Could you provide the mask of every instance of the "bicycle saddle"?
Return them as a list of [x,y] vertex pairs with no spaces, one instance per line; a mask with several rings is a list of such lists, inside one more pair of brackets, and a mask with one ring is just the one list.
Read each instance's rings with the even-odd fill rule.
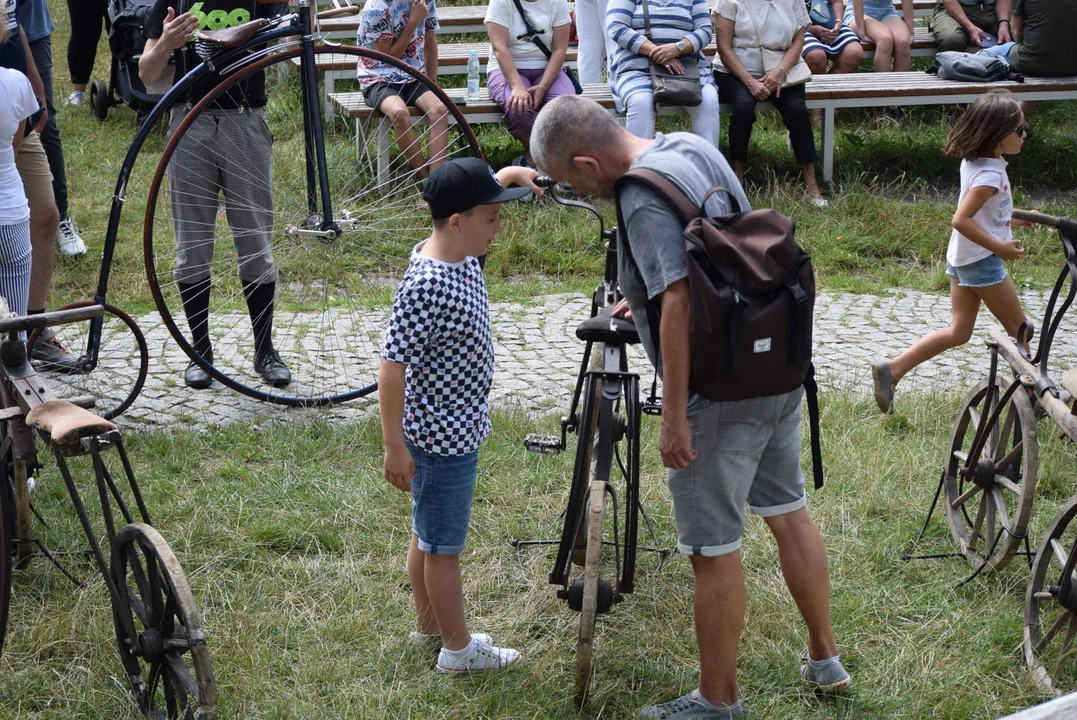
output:
[[612,308],[604,308],[595,316],[577,325],[576,334],[577,338],[586,342],[598,342],[612,344],[638,344],[640,340],[638,332],[633,322],[620,317],[616,318],[611,317]]
[[218,30],[197,31],[194,35],[197,39],[213,43],[220,46],[230,48],[239,47],[248,41],[258,32],[270,23],[268,19],[260,18],[234,27]]
[[49,434],[53,442],[59,445],[74,445],[83,437],[105,433],[117,429],[114,424],[89,411],[65,401],[46,401],[30,410],[25,419],[26,424]]

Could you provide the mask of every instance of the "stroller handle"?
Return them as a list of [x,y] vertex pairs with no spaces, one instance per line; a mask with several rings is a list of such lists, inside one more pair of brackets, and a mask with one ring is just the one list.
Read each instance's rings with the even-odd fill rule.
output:
[[1034,211],[1014,210],[1011,215],[1017,219],[1049,226],[1070,232],[1077,232],[1077,223],[1065,217],[1058,217],[1045,214]]

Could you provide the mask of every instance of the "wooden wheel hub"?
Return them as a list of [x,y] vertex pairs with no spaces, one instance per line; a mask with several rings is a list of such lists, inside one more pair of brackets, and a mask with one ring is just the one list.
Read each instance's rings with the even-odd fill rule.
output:
[[996,484],[996,475],[997,471],[996,462],[990,457],[986,456],[982,456],[977,463],[971,479],[975,484],[989,492]]
[[142,657],[148,662],[153,663],[157,663],[163,660],[165,655],[165,648],[163,638],[160,632],[155,628],[148,628],[139,634],[139,645]]

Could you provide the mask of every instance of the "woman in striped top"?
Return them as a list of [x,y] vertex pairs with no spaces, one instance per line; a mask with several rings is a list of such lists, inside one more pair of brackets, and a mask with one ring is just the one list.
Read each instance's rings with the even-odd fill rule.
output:
[[650,62],[660,63],[672,71],[700,77],[703,101],[699,106],[685,108],[691,119],[692,131],[717,147],[719,136],[718,97],[708,60],[700,51],[712,41],[713,33],[706,0],[648,0],[651,34],[649,39],[644,33],[643,0],[610,0],[607,11],[607,31],[617,48],[610,62],[612,90],[619,109],[627,113],[626,129],[637,137],[652,138],[655,132],[655,109],[650,72]]

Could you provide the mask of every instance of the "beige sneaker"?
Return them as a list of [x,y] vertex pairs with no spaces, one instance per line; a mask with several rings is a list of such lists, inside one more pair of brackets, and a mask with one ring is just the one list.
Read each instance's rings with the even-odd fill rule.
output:
[[892,377],[889,360],[881,360],[871,364],[871,370],[874,386],[873,391],[874,397],[881,411],[886,414],[892,414],[893,410],[894,393],[896,389],[897,381]]

